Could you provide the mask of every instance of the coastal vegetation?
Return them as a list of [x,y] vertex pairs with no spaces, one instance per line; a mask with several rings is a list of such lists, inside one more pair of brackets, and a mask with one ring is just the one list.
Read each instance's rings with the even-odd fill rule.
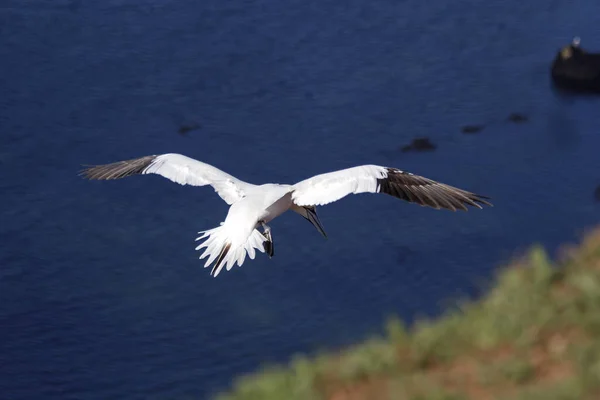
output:
[[431,320],[421,320],[407,328],[399,318],[391,318],[385,326],[384,334],[348,348],[312,356],[295,356],[287,366],[268,366],[253,374],[235,379],[231,391],[215,396],[219,400],[512,400],[583,400],[600,398],[600,228],[588,233],[579,245],[562,249],[554,261],[541,246],[534,246],[524,255],[499,270],[485,295],[476,300],[457,302],[441,316]]

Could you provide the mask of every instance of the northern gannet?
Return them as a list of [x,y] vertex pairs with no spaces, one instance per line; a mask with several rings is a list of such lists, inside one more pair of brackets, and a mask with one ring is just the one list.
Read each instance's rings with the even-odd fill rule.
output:
[[[462,210],[467,211],[467,206],[482,208],[480,204],[492,206],[487,197],[473,193],[398,169],[375,165],[363,165],[317,175],[292,185],[271,183],[256,185],[242,181],[213,166],[180,154],[170,154],[153,155],[102,165],[90,166],[80,171],[80,175],[89,179],[100,180],[118,179],[134,175],[157,174],[182,185],[202,186],[211,185],[218,194],[230,207],[224,222],[219,227],[199,232],[200,236],[196,240],[206,239],[195,250],[206,248],[200,258],[209,257],[205,264],[205,268],[215,261],[210,274],[216,277],[225,265],[228,271],[236,263],[241,267],[247,254],[252,260],[255,256],[255,249],[273,256],[274,248],[269,222],[288,210],[296,212],[313,224],[320,233],[326,237],[324,229],[317,215],[316,206],[325,205],[338,200],[350,194],[367,193],[384,193],[406,201],[437,209]],[[259,232],[258,227],[262,227],[263,233]]]

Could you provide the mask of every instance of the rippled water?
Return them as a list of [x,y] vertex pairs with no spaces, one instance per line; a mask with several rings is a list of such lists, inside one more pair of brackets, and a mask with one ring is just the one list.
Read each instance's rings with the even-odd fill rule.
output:
[[[423,2],[419,1],[181,1],[135,0],[77,1],[5,0],[0,5],[0,397],[6,399],[162,399],[201,398],[227,387],[232,376],[255,369],[260,363],[287,360],[293,353],[342,346],[379,331],[384,317],[395,312],[407,319],[438,312],[440,301],[461,294],[476,294],[477,282],[527,244],[538,240],[551,247],[578,236],[582,229],[600,221],[592,193],[599,180],[600,112],[598,99],[561,99],[549,87],[548,67],[557,49],[579,34],[585,48],[598,49],[600,3],[592,1]],[[314,174],[365,163],[394,166],[491,196],[496,207],[464,214],[425,209],[385,196],[352,196],[319,211],[330,239],[325,240],[298,215],[284,215],[272,224],[276,242],[276,257],[261,257],[214,279],[196,258],[195,232],[217,226],[226,216],[227,206],[208,188],[181,187],[159,177],[140,177],[111,182],[88,182],[76,176],[81,164],[104,163],[138,156],[175,151],[206,161],[250,182],[295,182]],[[397,150],[417,136],[428,136],[439,146],[435,152],[412,154]],[[486,124],[478,135],[463,135],[459,129],[465,124]],[[521,125],[505,120],[511,112],[525,113],[530,119]],[[202,126],[181,136],[179,126],[196,123]]]

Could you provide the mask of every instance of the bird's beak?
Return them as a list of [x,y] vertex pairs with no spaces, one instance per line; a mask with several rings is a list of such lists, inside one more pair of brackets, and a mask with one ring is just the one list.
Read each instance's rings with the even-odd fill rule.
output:
[[316,208],[306,208],[307,214],[307,218],[324,237],[327,238],[327,236],[321,223],[316,212]]

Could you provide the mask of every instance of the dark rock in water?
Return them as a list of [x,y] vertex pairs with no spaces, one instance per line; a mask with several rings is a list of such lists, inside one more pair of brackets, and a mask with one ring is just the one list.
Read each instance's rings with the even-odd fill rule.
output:
[[485,127],[482,125],[466,125],[461,128],[461,131],[466,134],[474,134],[480,132]]
[[554,60],[551,69],[551,76],[555,85],[560,88],[569,91],[577,92],[596,93],[600,94],[600,53],[593,53],[585,51],[580,47],[580,40],[577,36],[570,45],[566,46],[559,51]]
[[600,202],[600,185],[598,186],[597,186],[594,192],[594,197],[596,201]]
[[193,124],[189,124],[183,125],[179,128],[178,133],[182,135],[186,135],[188,132],[199,129],[202,127],[200,125],[196,123],[191,123]]
[[430,141],[429,138],[416,138],[408,145],[406,145],[401,148],[401,152],[420,151],[433,151],[438,147]]
[[519,113],[511,113],[508,117],[507,119],[512,122],[519,123],[525,122],[529,119],[528,118],[526,115]]

